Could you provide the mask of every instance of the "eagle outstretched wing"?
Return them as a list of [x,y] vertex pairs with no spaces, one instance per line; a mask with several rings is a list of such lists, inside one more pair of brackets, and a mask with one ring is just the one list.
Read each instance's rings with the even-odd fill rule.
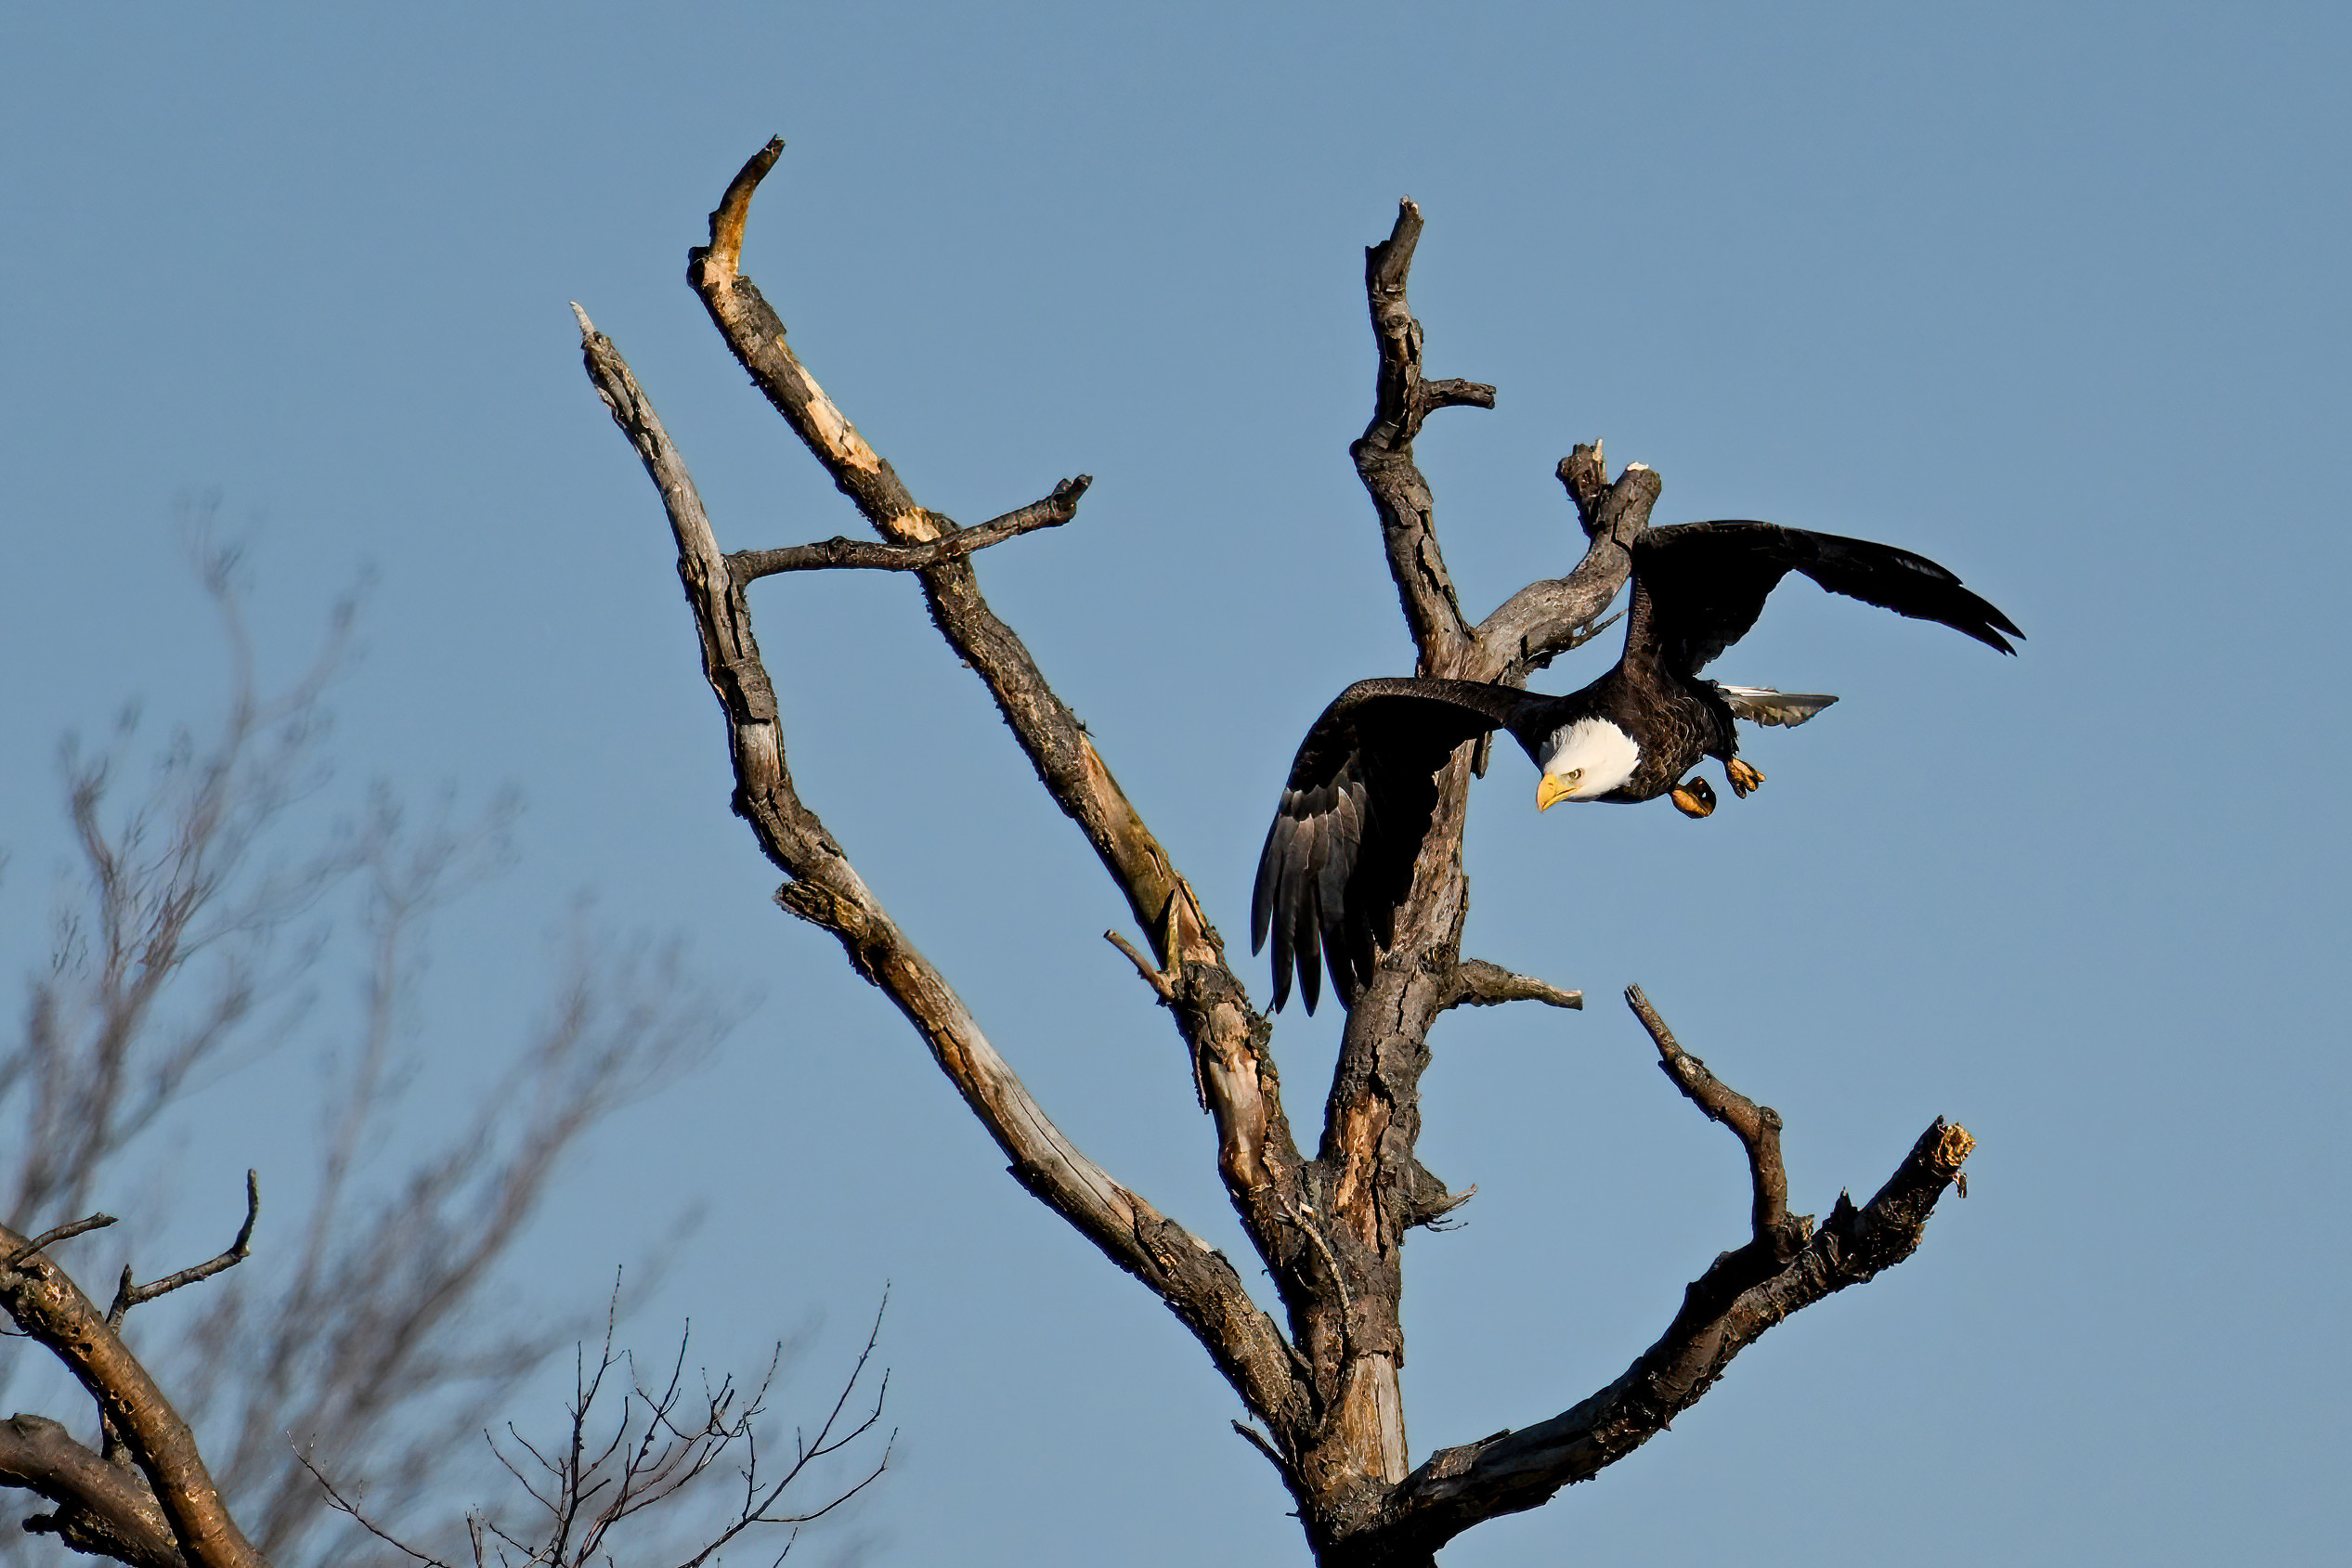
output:
[[1319,957],[1329,969],[1335,993],[1349,1005],[1373,971],[1376,947],[1392,940],[1395,913],[1409,893],[1412,867],[1438,801],[1436,777],[1457,747],[1555,701],[1509,687],[1455,680],[1389,679],[1356,682],[1331,704],[1307,732],[1296,755],[1259,861],[1252,910],[1253,953],[1273,937],[1274,1008],[1280,1010],[1289,997],[1293,969],[1309,1014],[1319,1000]]
[[1922,556],[1884,544],[1750,521],[1715,521],[1649,530],[1631,546],[1632,570],[1640,587],[1628,632],[1629,647],[1654,646],[1670,669],[1693,675],[1752,628],[1769,594],[1789,570],[1799,571],[1825,589],[1908,616],[1941,623],[2007,654],[2015,651],[2002,634],[2024,635],[2001,611],[1964,587],[1954,573]]

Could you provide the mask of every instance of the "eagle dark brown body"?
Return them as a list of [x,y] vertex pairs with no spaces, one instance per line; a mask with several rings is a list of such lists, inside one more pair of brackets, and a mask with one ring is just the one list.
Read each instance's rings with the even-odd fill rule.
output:
[[1715,804],[1711,787],[1690,772],[1705,758],[1722,760],[1735,792],[1745,795],[1763,779],[1737,757],[1736,718],[1766,724],[1797,724],[1837,699],[1719,685],[1698,672],[1753,626],[1770,591],[1793,569],[1834,592],[1953,628],[2004,653],[2015,652],[2002,635],[2023,636],[2008,618],[1934,562],[1891,546],[1753,522],[1713,522],[1653,530],[1634,542],[1625,651],[1612,669],[1577,693],[1553,697],[1482,682],[1413,679],[1368,680],[1349,687],[1319,717],[1300,745],[1259,862],[1253,905],[1253,952],[1272,936],[1276,1009],[1286,1003],[1294,971],[1310,1013],[1326,966],[1344,1003],[1352,1003],[1387,941],[1437,802],[1437,774],[1462,743],[1507,729],[1543,772],[1539,805],[1568,800],[1639,803],[1669,795],[1687,815],[1706,816]]

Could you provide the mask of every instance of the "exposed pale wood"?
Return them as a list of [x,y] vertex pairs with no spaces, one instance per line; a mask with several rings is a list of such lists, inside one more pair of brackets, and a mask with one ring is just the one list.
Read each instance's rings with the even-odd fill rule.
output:
[[1279,1328],[1253,1302],[1228,1260],[1120,1184],[1072,1143],[1032,1097],[946,981],[894,925],[823,823],[797,795],[786,767],[780,718],[740,585],[732,576],[686,467],[619,353],[581,312],[583,353],[589,374],[663,497],[704,654],[705,672],[725,713],[736,780],[735,809],[748,821],[768,858],[791,878],[776,894],[782,907],[834,935],[853,966],[893,1002],[929,1046],[935,1060],[1012,1162],[1012,1174],[1121,1265],[1151,1287],[1202,1341],[1252,1408],[1280,1431],[1293,1428],[1306,1399]]
[[1454,967],[1452,993],[1446,1005],[1492,1006],[1517,1001],[1538,1001],[1553,1007],[1581,1010],[1584,1002],[1581,991],[1564,990],[1531,977],[1516,974],[1482,960],[1464,959]]

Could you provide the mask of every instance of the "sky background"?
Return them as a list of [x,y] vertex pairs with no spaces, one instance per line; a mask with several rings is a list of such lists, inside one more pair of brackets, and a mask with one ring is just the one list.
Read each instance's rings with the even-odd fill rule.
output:
[[[516,869],[443,918],[421,1008],[416,1125],[455,1119],[531,1017],[577,896],[621,930],[683,934],[714,990],[758,1001],[708,1065],[625,1115],[570,1172],[500,1298],[525,1316],[592,1309],[617,1264],[669,1251],[631,1332],[658,1346],[686,1315],[714,1366],[814,1323],[806,1387],[824,1390],[888,1281],[892,1471],[834,1534],[891,1563],[1303,1562],[1273,1472],[1227,1428],[1240,1407],[1174,1319],[1022,1192],[893,1010],[768,899],[776,879],[740,823],[657,499],[578,369],[575,298],[627,355],[693,468],[729,549],[856,533],[858,519],[734,368],[681,274],[727,178],[773,133],[789,145],[755,206],[745,258],[812,370],[925,504],[973,523],[1094,474],[1076,523],[987,552],[979,572],[1238,950],[1253,864],[1292,746],[1333,692],[1411,657],[1346,448],[1371,406],[1360,260],[1410,193],[1428,216],[1411,284],[1432,373],[1495,382],[1498,408],[1436,415],[1418,444],[1455,578],[1474,616],[1582,547],[1551,470],[1577,439],[1663,473],[1657,522],[1754,516],[1909,546],[1953,567],[2031,634],[2018,659],[1791,582],[1716,675],[1845,698],[1814,725],[1748,745],[1771,784],[1696,824],[1665,807],[1533,812],[1528,769],[1501,756],[1471,821],[1468,952],[1589,992],[1581,1016],[1527,1006],[1449,1017],[1434,1036],[1423,1158],[1473,1201],[1463,1229],[1410,1240],[1405,1388],[1412,1456],[1551,1416],[1618,1375],[1747,1218],[1739,1150],[1671,1092],[1616,991],[1639,980],[1694,1052],[1785,1119],[1794,1206],[1871,1192],[1938,1114],[1982,1140],[1912,1262],[1773,1331],[1670,1433],[1542,1510],[1479,1527],[1447,1564],[2316,1563],[2339,1560],[2346,1289],[2343,612],[2348,20],[2322,6],[1056,5],[0,6],[0,441],[8,474],[0,606],[0,940],[30,972],[66,848],[52,758],[139,694],[155,728],[216,712],[226,662],[174,529],[180,497],[211,493],[252,550],[264,654],[292,670],[344,586],[372,573],[358,663],[335,689],[337,791],[522,791]],[[1124,910],[901,578],[844,573],[765,581],[751,595],[801,791],[1059,1123],[1115,1175],[1240,1258],[1176,1035],[1100,931]],[[178,1193],[108,1192],[110,1212],[167,1211],[156,1254],[217,1246],[248,1164],[296,1189],[344,969],[308,1036],[209,1090],[154,1146]],[[1279,1024],[1292,1115],[1310,1136],[1337,1020]],[[1614,636],[1538,681],[1566,691],[1605,668]]]

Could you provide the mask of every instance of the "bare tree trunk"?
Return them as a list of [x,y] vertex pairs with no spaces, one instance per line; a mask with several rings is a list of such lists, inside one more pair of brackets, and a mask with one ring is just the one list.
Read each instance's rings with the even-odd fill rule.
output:
[[[689,281],[752,380],[885,542],[723,552],[691,477],[619,351],[579,312],[587,372],[662,495],[711,688],[724,713],[736,781],[734,806],[786,879],[777,901],[836,938],[851,964],[900,1008],[1031,1191],[1150,1289],[1192,1332],[1262,1428],[1236,1426],[1280,1471],[1320,1564],[1428,1564],[1442,1543],[1487,1517],[1533,1507],[1636,1447],[1699,1397],[1735,1353],[1786,1315],[1906,1257],[1971,1140],[1939,1121],[1868,1206],[1839,1205],[1820,1229],[1787,1213],[1775,1115],[1735,1095],[1681,1049],[1638,993],[1631,998],[1678,1088],[1742,1138],[1757,1190],[1749,1240],[1688,1286],[1682,1312],[1622,1378],[1548,1421],[1410,1462],[1400,1388],[1403,1239],[1462,1200],[1418,1161],[1419,1091],[1432,1025],[1450,1006],[1527,999],[1575,1007],[1581,996],[1460,954],[1469,895],[1460,850],[1475,743],[1463,745],[1442,774],[1439,804],[1392,939],[1349,1013],[1314,1156],[1301,1152],[1283,1110],[1267,1017],[1254,1009],[1189,887],[1135,810],[1075,717],[979,591],[971,553],[1073,515],[1087,481],[972,530],[922,507],[798,360],[780,318],[740,267],[748,205],[782,149],[773,141],[744,166],[711,215],[709,243],[690,253]],[[1072,1146],[1033,1100],[943,978],[903,936],[791,782],[773,683],[754,640],[746,585],[770,570],[845,567],[912,571],[944,641],[980,677],[1048,794],[1079,828],[1129,905],[1149,952],[1108,932],[1175,1019],[1217,1136],[1217,1164],[1230,1202],[1280,1296],[1281,1322],[1254,1304],[1232,1264]],[[1440,408],[1493,406],[1491,387],[1423,377],[1423,333],[1404,292],[1422,217],[1408,201],[1388,240],[1367,252],[1367,295],[1380,356],[1372,420],[1352,448],[1423,675],[1516,684],[1595,632],[1661,489],[1657,474],[1636,464],[1610,481],[1598,445],[1579,447],[1557,467],[1585,539],[1579,559],[1560,577],[1532,582],[1475,626],[1463,615],[1438,546],[1430,491],[1411,455],[1423,421]]]

